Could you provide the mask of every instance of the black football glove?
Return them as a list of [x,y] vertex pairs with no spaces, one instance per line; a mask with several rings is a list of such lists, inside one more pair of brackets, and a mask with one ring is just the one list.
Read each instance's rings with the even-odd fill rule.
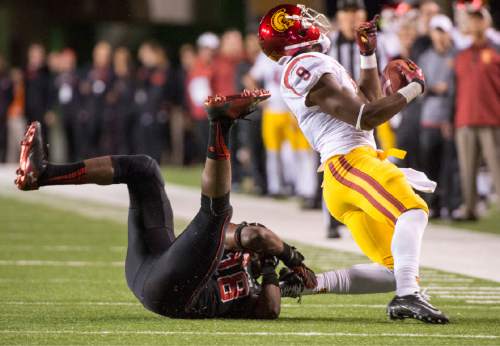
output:
[[281,297],[299,298],[300,299],[305,286],[301,277],[296,273],[288,268],[284,267],[280,270],[279,277]]
[[289,245],[286,243],[284,243],[284,249],[282,253],[278,256],[279,258],[287,267],[292,268],[298,266],[302,264],[304,260],[304,256],[294,247]]

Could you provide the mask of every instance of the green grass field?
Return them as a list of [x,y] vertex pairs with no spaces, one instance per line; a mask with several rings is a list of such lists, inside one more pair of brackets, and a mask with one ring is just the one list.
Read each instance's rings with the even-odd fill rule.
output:
[[[291,299],[284,299],[281,318],[275,321],[219,320],[173,320],[155,315],[145,310],[130,293],[124,280],[123,263],[126,247],[126,229],[123,222],[84,217],[77,214],[0,197],[0,345],[85,345],[89,344],[108,345],[177,345],[181,344],[224,345],[308,345],[500,345],[500,284],[429,269],[422,270],[423,286],[428,287],[434,303],[449,314],[452,323],[445,326],[425,325],[415,321],[391,322],[385,317],[385,305],[392,296],[388,294],[364,296],[328,296],[304,297],[301,305]],[[365,262],[364,258],[346,253],[298,245],[315,271],[320,271]],[[180,220],[179,227],[185,223]]]

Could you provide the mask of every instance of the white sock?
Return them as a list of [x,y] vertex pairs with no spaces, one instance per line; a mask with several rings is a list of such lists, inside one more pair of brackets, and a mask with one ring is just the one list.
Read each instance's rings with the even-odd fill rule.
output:
[[271,194],[278,194],[282,193],[283,188],[282,179],[282,167],[279,153],[274,151],[266,151],[266,168],[267,176],[268,192]]
[[421,246],[423,234],[428,220],[427,214],[422,209],[412,209],[401,214],[396,223],[391,248],[394,260],[394,272],[397,286],[396,295],[401,296],[412,294],[421,290],[418,283],[419,271],[419,263]]
[[393,272],[385,267],[374,263],[362,264],[355,265],[349,268],[322,273],[317,275],[318,286],[312,290],[304,290],[303,295],[324,293],[345,294],[365,294],[391,292],[395,290],[395,281]]
[[281,162],[283,169],[283,178],[285,183],[291,186],[295,184],[296,177],[298,172],[297,161],[295,155],[295,153],[292,148],[289,142],[285,141],[282,145],[280,153],[281,158]]
[[299,150],[295,152],[297,169],[296,168],[297,173],[295,181],[295,190],[297,195],[308,198],[312,198],[315,196],[317,188],[317,174],[316,170],[317,166],[316,154],[310,150]]

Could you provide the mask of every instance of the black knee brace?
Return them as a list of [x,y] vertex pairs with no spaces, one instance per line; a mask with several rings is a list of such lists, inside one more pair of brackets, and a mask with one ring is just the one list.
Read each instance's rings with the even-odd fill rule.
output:
[[201,199],[201,210],[211,215],[216,216],[220,216],[232,212],[232,208],[230,202],[230,195],[228,192],[226,195],[216,198],[212,198],[202,194]]
[[114,172],[113,183],[131,183],[143,180],[155,179],[162,185],[164,185],[164,181],[158,163],[148,155],[118,155],[114,156],[111,156]]

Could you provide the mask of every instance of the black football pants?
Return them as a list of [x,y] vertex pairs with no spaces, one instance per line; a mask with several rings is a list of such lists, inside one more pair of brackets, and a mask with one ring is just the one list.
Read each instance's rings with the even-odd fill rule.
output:
[[174,235],[172,209],[164,188],[164,182],[158,165],[154,159],[144,155],[134,156],[112,156],[113,165],[115,170],[115,183],[127,183],[130,199],[130,206],[128,222],[128,245],[125,269],[128,286],[146,308],[161,315],[176,317],[186,316],[193,302],[215,270],[223,253],[225,229],[232,215],[232,209],[229,203],[229,195],[216,199],[211,199],[202,195],[202,204],[200,210],[182,234],[176,239]]

